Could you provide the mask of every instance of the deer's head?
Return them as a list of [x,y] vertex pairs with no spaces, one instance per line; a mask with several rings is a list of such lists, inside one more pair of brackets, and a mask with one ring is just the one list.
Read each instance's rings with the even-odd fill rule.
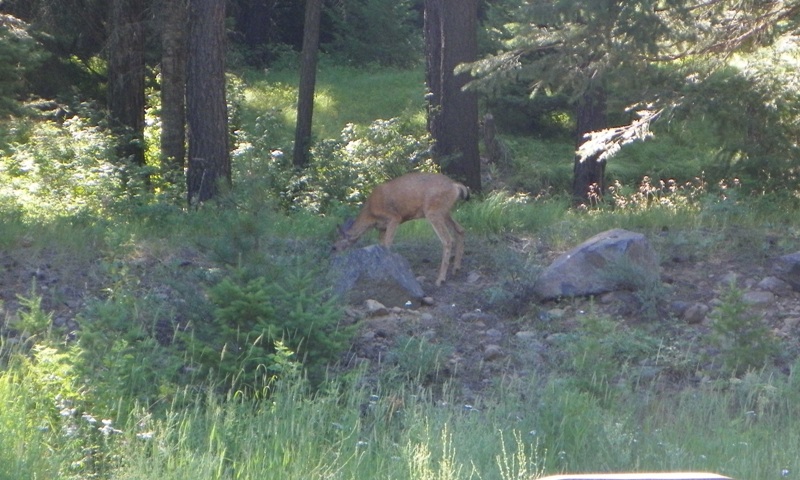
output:
[[354,223],[354,219],[348,217],[343,224],[337,227],[338,236],[332,247],[332,252],[340,252],[352,246],[358,239],[358,237],[349,235],[349,231],[352,227]]

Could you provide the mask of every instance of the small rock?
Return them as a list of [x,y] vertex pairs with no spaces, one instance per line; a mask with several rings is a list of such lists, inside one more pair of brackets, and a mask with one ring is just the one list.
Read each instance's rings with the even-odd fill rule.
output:
[[775,298],[775,294],[771,292],[767,291],[746,291],[742,296],[742,301],[747,304],[754,305],[763,305],[768,304],[774,302]]
[[424,339],[429,341],[435,338],[436,338],[437,334],[435,330],[431,329],[428,329],[420,334],[420,337]]
[[675,300],[670,303],[670,309],[672,313],[678,317],[682,317],[686,311],[692,304],[688,302],[679,300]]
[[761,280],[757,285],[757,289],[768,291],[780,296],[784,296],[788,295],[792,292],[792,288],[790,284],[774,276],[768,276]]
[[495,360],[502,357],[504,353],[501,347],[494,344],[490,344],[485,347],[484,352],[484,361],[490,361]]
[[69,318],[59,315],[54,318],[52,322],[54,327],[59,328],[61,328],[67,325],[68,319]]
[[366,331],[361,335],[361,339],[365,341],[370,341],[376,338],[376,334],[375,332],[370,330],[371,331]]
[[471,271],[467,276],[467,283],[468,283],[472,284],[477,282],[482,276],[479,272],[475,271]]
[[732,285],[736,285],[739,277],[737,273],[733,272],[728,272],[720,278],[718,282],[721,287],[726,288]]
[[686,308],[683,314],[683,319],[686,323],[691,324],[697,324],[702,323],[705,319],[710,309],[707,305],[700,303],[696,303]]
[[389,313],[388,309],[381,303],[373,299],[367,299],[365,302],[365,308],[368,315],[372,317],[379,316],[383,316]]
[[421,302],[423,305],[430,306],[434,305],[435,303],[433,298],[429,296],[425,296],[421,298]]
[[461,315],[460,321],[465,323],[488,322],[493,323],[498,321],[498,319],[495,315],[491,314],[485,313],[479,310],[476,310],[467,312]]
[[795,330],[800,323],[800,317],[790,317],[783,320],[783,328],[787,333]]
[[800,251],[792,254],[782,256],[773,260],[772,271],[774,274],[791,285],[794,290],[800,291]]
[[538,334],[534,331],[520,331],[515,334],[516,338],[522,341],[531,341],[536,339],[537,335]]
[[486,337],[496,341],[501,339],[503,336],[502,332],[500,330],[493,328],[489,329],[485,332]]

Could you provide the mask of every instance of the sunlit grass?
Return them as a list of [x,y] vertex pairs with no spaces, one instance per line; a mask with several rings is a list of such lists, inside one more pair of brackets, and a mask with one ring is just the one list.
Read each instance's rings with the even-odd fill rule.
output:
[[[338,138],[343,128],[349,123],[367,125],[376,119],[403,116],[411,116],[424,126],[424,86],[422,70],[358,70],[350,68],[333,67],[323,69],[319,72],[315,89],[314,118],[312,132],[316,139]],[[255,117],[269,113],[275,116],[287,130],[293,129],[296,122],[297,73],[289,71],[270,71],[265,73],[249,72],[245,77],[248,83],[245,93],[245,125],[254,125]]]
[[[455,389],[434,400],[425,390],[406,391],[399,385],[366,387],[358,378],[332,383],[313,395],[299,379],[288,379],[273,385],[265,399],[247,399],[232,393],[223,397],[211,390],[185,390],[173,407],[156,416],[144,406],[122,413],[123,419],[108,420],[112,427],[91,427],[91,416],[61,412],[51,429],[36,428],[61,402],[44,396],[28,398],[38,409],[7,408],[0,414],[1,478],[102,473],[104,478],[221,479],[393,478],[398,480],[475,479],[514,480],[561,472],[600,471],[711,470],[741,479],[781,477],[781,471],[800,468],[796,455],[800,437],[792,420],[798,414],[795,383],[754,373],[730,385],[697,387],[680,392],[637,392],[615,387],[615,401],[610,404],[557,380],[535,384],[510,381],[491,398],[464,406]],[[44,368],[15,377],[14,371],[0,372],[0,399],[12,400],[20,394],[20,385],[43,380],[36,376],[50,373]],[[97,442],[94,463],[80,457],[81,449],[58,448],[45,453],[39,448],[44,440],[55,446],[68,441],[86,445]]]

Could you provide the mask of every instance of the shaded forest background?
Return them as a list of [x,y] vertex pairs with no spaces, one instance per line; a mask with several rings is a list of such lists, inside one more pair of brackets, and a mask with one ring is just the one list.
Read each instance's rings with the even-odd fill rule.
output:
[[[798,7],[794,2],[715,1],[696,4],[686,0],[665,2],[497,1],[476,2],[355,0],[334,2],[262,0],[219,2],[165,0],[67,1],[5,1],[3,5],[7,58],[3,94],[7,113],[26,103],[56,101],[63,114],[91,101],[105,108],[109,127],[119,139],[117,155],[128,166],[146,167],[142,180],[185,183],[190,204],[211,199],[220,183],[230,185],[230,140],[222,133],[236,130],[235,106],[227,104],[225,71],[301,69],[296,135],[292,145],[272,145],[293,152],[294,167],[306,167],[312,142],[313,95],[318,54],[326,64],[366,68],[424,68],[425,74],[426,129],[431,138],[430,158],[441,169],[479,192],[482,188],[479,154],[496,161],[504,150],[493,132],[575,143],[571,194],[577,204],[594,203],[604,196],[607,184],[606,163],[622,145],[648,137],[651,122],[678,123],[705,118],[716,131],[718,152],[728,164],[736,163],[763,183],[794,177],[796,92],[793,68]],[[145,109],[159,105],[159,155],[145,159]],[[756,60],[759,55],[773,55],[772,63]]]

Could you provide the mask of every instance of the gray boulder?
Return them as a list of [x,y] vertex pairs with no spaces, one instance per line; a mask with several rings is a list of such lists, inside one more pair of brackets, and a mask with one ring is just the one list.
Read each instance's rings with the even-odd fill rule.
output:
[[419,302],[423,301],[424,293],[420,284],[412,272],[408,261],[399,254],[391,251],[380,245],[372,245],[362,248],[346,250],[333,258],[330,271],[334,293],[353,303],[362,303],[367,299],[375,299],[387,306],[403,306],[409,301],[414,300]]
[[545,269],[534,285],[534,293],[542,300],[593,295],[623,289],[634,290],[660,281],[658,256],[644,235],[620,229],[614,229],[598,234],[557,258],[550,266]]
[[800,252],[795,252],[795,253],[784,255],[773,260],[772,265],[772,270],[775,276],[787,283],[796,291],[800,291]]

